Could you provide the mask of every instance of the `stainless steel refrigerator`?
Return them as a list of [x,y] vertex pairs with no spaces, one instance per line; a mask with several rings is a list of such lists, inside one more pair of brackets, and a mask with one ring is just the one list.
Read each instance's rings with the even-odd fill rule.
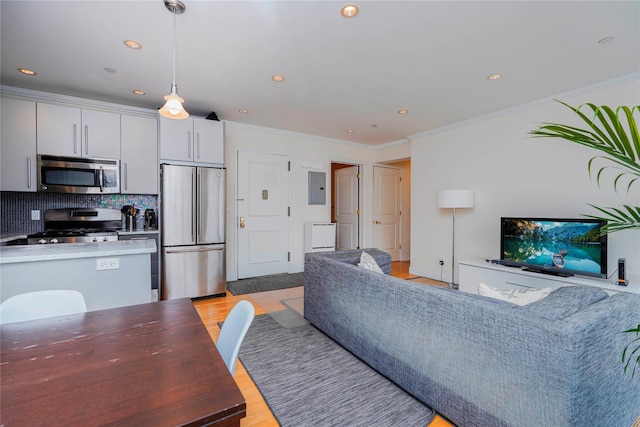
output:
[[163,268],[161,299],[173,299],[185,297],[197,297],[213,295],[221,295],[226,293],[225,248],[225,204],[226,170],[221,168],[194,167],[163,164],[161,168],[161,219],[162,264]]

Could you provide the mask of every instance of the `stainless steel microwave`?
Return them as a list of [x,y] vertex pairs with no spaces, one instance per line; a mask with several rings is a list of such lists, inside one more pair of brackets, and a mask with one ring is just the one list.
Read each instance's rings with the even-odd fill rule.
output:
[[119,172],[119,160],[81,158],[44,155],[38,155],[38,172],[37,176],[39,192],[93,194],[109,194],[120,193]]

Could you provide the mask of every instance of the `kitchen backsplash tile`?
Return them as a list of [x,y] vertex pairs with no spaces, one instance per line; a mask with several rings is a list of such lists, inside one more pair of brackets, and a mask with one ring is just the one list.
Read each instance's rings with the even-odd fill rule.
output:
[[157,214],[157,195],[126,195],[122,194],[106,195],[90,195],[55,193],[5,192],[0,192],[0,233],[4,235],[11,234],[30,234],[44,230],[44,220],[31,220],[31,210],[39,210],[42,218],[46,209],[77,207],[85,207],[108,208],[120,210],[125,205],[133,205],[139,210],[136,219],[136,229],[142,229],[144,225],[144,209],[155,209]]

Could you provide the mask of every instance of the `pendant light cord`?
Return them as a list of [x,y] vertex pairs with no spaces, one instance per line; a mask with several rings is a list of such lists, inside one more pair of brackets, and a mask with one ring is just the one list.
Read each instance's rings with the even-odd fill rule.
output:
[[177,40],[176,21],[176,17],[175,8],[173,11],[173,32],[174,32],[173,36],[174,40],[173,53],[173,74],[172,93],[174,87],[177,87],[176,82],[176,62]]

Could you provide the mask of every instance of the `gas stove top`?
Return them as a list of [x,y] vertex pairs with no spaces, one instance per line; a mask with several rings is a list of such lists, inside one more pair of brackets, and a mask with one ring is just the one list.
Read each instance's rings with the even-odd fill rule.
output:
[[28,244],[45,244],[68,243],[97,242],[112,241],[118,240],[117,231],[93,230],[50,230],[28,235],[27,238]]
[[26,236],[28,244],[49,244],[118,241],[117,231],[121,229],[121,214],[118,210],[98,208],[71,208],[67,209],[56,209],[46,210],[44,217],[46,230]]

